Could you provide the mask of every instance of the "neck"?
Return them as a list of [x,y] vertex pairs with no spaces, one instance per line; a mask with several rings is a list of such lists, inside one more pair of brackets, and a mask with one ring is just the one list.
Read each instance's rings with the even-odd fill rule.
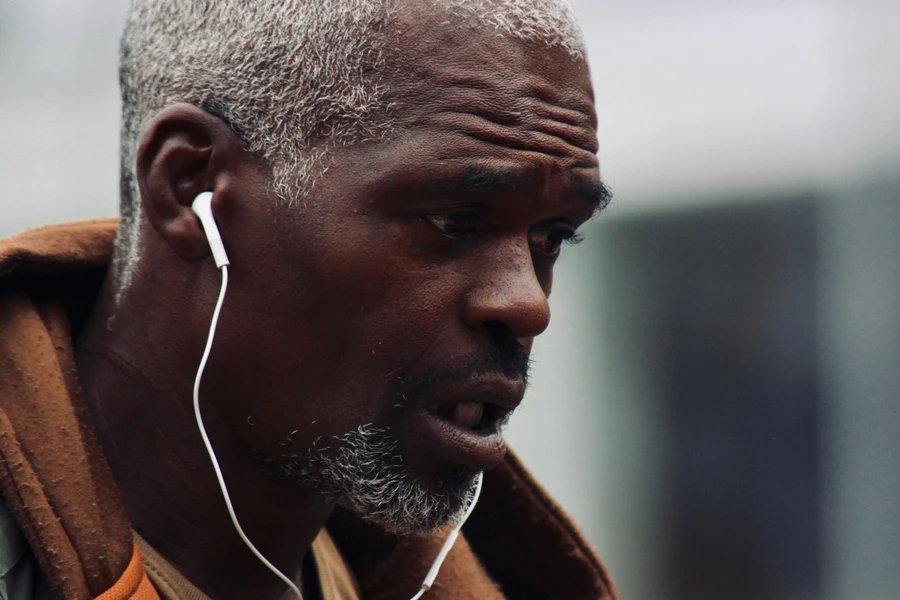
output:
[[[151,310],[132,310],[127,299],[116,307],[107,284],[79,342],[76,357],[85,402],[119,488],[132,526],[143,538],[205,593],[215,598],[290,598],[289,589],[250,552],[234,529],[192,410],[192,383],[199,359],[199,351],[173,340],[171,324],[175,316]],[[263,473],[250,454],[233,443],[226,428],[216,426],[215,409],[218,398],[201,394],[201,407],[239,522],[252,543],[284,574],[302,586],[302,565],[306,554],[334,507],[320,495]],[[135,298],[160,296],[134,293]]]

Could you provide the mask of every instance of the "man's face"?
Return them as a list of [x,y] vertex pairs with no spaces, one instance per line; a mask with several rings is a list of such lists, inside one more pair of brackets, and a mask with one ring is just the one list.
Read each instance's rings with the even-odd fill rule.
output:
[[498,465],[505,452],[499,428],[524,395],[528,357],[534,337],[547,328],[553,266],[561,247],[593,213],[600,195],[593,102],[587,67],[564,52],[471,29],[445,33],[438,24],[409,26],[386,61],[396,67],[388,82],[399,98],[395,108],[397,133],[388,140],[336,150],[314,192],[287,210],[266,197],[264,181],[234,211],[239,231],[223,232],[232,262],[232,283],[223,313],[217,349],[222,356],[215,379],[218,394],[231,400],[214,409],[244,451],[269,469],[328,492],[352,508],[396,531],[426,531],[445,524],[462,509],[476,472]]

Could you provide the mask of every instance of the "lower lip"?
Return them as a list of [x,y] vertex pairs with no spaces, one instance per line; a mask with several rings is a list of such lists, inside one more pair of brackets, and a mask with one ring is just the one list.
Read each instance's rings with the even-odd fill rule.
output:
[[467,429],[429,411],[423,407],[417,407],[416,412],[423,426],[423,432],[428,440],[433,443],[441,457],[452,464],[481,470],[494,468],[502,462],[506,453],[506,447],[502,436],[498,429],[476,430]]

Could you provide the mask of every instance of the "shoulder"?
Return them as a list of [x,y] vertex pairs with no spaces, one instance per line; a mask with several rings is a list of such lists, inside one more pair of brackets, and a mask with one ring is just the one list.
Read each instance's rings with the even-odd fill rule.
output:
[[45,226],[23,232],[11,237],[0,240],[0,278],[18,270],[46,272],[52,270],[104,266],[108,263],[117,231],[118,219],[107,218]]
[[23,533],[0,497],[0,600],[50,600],[54,598],[45,577],[38,566],[37,561],[27,544]]

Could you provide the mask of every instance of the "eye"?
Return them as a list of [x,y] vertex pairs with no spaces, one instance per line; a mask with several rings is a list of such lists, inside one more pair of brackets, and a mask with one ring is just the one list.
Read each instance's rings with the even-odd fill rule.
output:
[[481,218],[479,214],[473,211],[462,211],[453,213],[443,214],[424,215],[423,218],[433,226],[443,235],[447,237],[454,238],[462,237],[473,233],[477,230],[481,223]]
[[558,255],[561,247],[564,243],[575,244],[580,243],[584,238],[572,229],[550,229],[548,230],[540,230],[529,232],[528,236],[530,245],[540,252],[549,256],[554,256]]

